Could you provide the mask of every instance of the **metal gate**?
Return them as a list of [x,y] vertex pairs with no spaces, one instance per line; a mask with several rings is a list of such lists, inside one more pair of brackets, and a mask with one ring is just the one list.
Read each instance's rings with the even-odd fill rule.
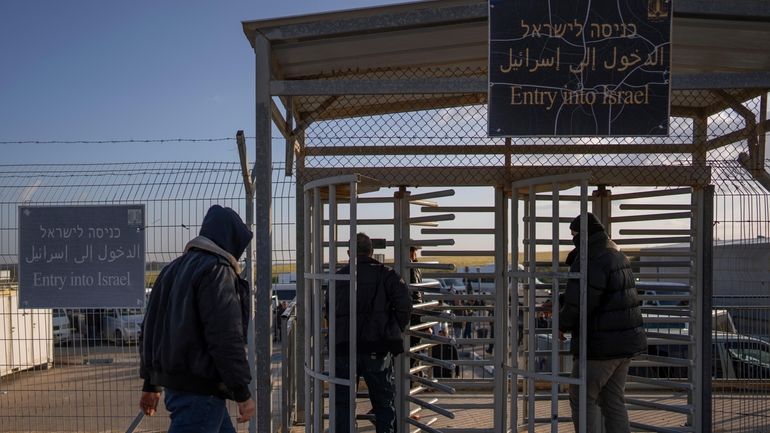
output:
[[[558,423],[571,421],[569,407],[558,402],[568,399],[563,386],[571,383],[580,386],[580,428],[584,429],[585,409],[585,339],[581,338],[581,368],[578,380],[568,378],[572,360],[567,342],[558,342],[558,293],[568,278],[581,278],[581,304],[585,306],[585,260],[581,260],[581,271],[578,276],[567,272],[558,246],[570,245],[570,239],[560,239],[559,223],[565,227],[577,213],[592,212],[601,220],[611,238],[629,258],[635,273],[650,350],[632,361],[627,383],[626,400],[632,429],[657,432],[710,432],[711,333],[710,278],[704,263],[710,263],[711,196],[708,189],[677,188],[671,189],[620,188],[624,193],[614,194],[602,185],[593,191],[589,210],[587,177],[578,175],[535,179],[513,184],[513,190],[521,205],[512,205],[512,261],[524,266],[511,272],[514,287],[518,287],[519,313],[511,315],[511,336],[513,377],[510,426],[533,432],[539,426],[550,423],[551,431],[558,431]],[[585,236],[581,236],[580,255],[585,257]],[[581,336],[587,331],[583,313],[581,317]],[[520,261],[517,254],[520,241],[525,255]],[[576,185],[580,186],[562,194],[559,190]],[[522,376],[521,393],[516,381]],[[549,300],[553,307],[542,305]]]
[[[524,428],[533,433],[538,425],[549,423],[553,432],[559,431],[559,423],[571,420],[571,416],[561,416],[559,402],[565,398],[562,388],[567,385],[578,385],[580,398],[580,431],[585,431],[586,364],[585,360],[587,285],[586,273],[587,255],[586,217],[581,218],[580,269],[578,273],[563,271],[560,264],[560,246],[571,244],[570,240],[561,240],[562,228],[574,218],[574,211],[567,216],[560,205],[562,200],[578,201],[582,217],[587,213],[587,201],[588,175],[575,174],[540,178],[513,183],[511,214],[512,237],[511,248],[512,263],[517,264],[517,269],[511,271],[511,300],[519,299],[511,309],[511,355],[507,369],[511,371],[510,428],[517,430]],[[578,378],[571,378],[567,369],[568,350],[559,340],[559,289],[569,279],[580,279],[580,369]],[[562,190],[579,186],[579,195],[567,198],[559,195]],[[538,246],[551,246],[540,255],[550,256],[550,260],[538,260]],[[548,407],[536,403],[550,400]],[[522,392],[519,394],[519,378],[522,378]],[[519,246],[523,248],[523,257],[519,257]],[[542,306],[549,300],[553,307]],[[552,320],[543,320],[552,312]],[[550,230],[542,229],[545,224]],[[545,202],[546,206],[538,205]]]

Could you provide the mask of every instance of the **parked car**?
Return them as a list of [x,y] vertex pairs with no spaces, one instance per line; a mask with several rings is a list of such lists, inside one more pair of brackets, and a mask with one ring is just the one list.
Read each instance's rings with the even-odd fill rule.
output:
[[466,286],[464,280],[460,278],[439,278],[438,281],[441,287],[441,291],[445,293],[462,294],[466,293]]
[[52,331],[54,344],[63,344],[71,342],[73,338],[74,329],[73,328],[70,320],[64,309],[52,309]]
[[[736,333],[719,331],[712,335],[712,357],[711,361],[712,378],[717,379],[770,379],[770,343],[756,338]],[[647,366],[635,365],[630,368],[629,375],[635,376],[671,379],[688,379],[688,367],[679,366],[651,365]],[[649,344],[648,353],[656,356],[683,359],[688,357],[688,344],[656,344]],[[680,334],[686,334],[688,330],[680,330]]]
[[108,309],[103,313],[102,320],[102,331],[104,338],[117,343],[129,343],[138,341],[140,333],[141,325],[144,316],[140,309]]

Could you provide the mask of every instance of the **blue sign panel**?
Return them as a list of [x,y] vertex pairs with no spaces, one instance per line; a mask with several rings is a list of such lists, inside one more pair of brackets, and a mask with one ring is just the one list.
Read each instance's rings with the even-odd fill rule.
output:
[[144,226],[145,218],[145,205],[117,205],[113,206],[19,206],[19,308],[89,308],[140,307],[144,301],[145,237]]
[[547,1],[489,0],[489,20],[490,30],[489,53],[488,130],[489,136],[666,136],[669,132],[671,0],[551,0]]

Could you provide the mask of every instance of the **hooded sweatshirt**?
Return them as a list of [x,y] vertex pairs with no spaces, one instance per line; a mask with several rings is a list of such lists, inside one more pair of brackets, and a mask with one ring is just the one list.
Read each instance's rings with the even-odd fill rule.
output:
[[158,392],[167,387],[179,391],[216,396],[241,402],[251,397],[248,387],[251,379],[245,348],[245,339],[250,310],[248,285],[239,275],[238,260],[251,240],[252,234],[235,211],[216,205],[210,208],[203,221],[199,236],[186,245],[184,254],[165,267],[159,275],[153,287],[142,328],[142,339],[140,343],[140,375],[144,380],[143,391]]

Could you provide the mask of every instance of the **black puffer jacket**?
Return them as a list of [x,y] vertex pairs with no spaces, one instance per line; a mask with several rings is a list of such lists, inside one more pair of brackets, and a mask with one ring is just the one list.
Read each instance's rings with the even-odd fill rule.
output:
[[248,285],[238,276],[238,260],[253,236],[233,209],[212,206],[204,219],[199,236],[187,244],[184,254],[165,267],[158,277],[152,291],[142,329],[142,340],[140,344],[140,376],[145,380],[143,391],[160,392],[164,386],[180,391],[216,396],[241,402],[251,398],[248,388],[251,378],[245,350],[247,324],[250,315]]
[[[628,358],[647,351],[647,345],[640,307],[630,263],[626,257],[602,230],[590,235],[588,241],[587,345],[587,359],[607,359]],[[579,313],[580,281],[572,279],[568,281],[560,313],[560,329],[572,332],[571,351],[576,357],[580,346],[579,333]],[[580,272],[580,266],[578,249],[571,251],[568,261],[571,272]],[[574,240],[579,245],[578,235]]]
[[[359,255],[357,266],[357,353],[386,352],[398,354],[403,352],[403,333],[410,320],[412,308],[412,299],[405,283],[394,270],[369,257]],[[349,342],[350,317],[349,300],[349,282],[339,280],[336,284],[335,312],[336,320],[336,344],[345,351]],[[340,274],[350,274],[350,267],[346,265],[337,272]]]

